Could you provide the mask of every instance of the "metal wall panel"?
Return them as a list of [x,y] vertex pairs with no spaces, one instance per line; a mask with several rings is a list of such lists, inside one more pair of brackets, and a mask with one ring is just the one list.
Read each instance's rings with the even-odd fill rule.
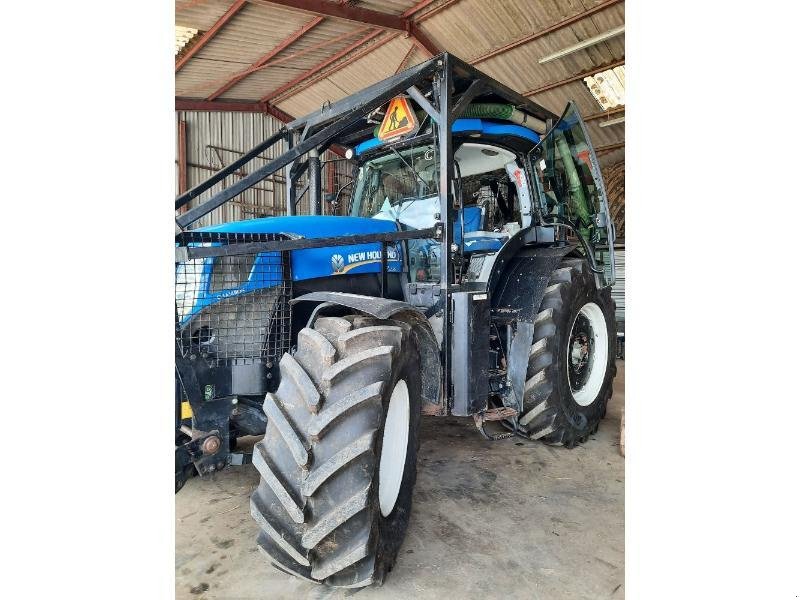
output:
[[615,266],[616,280],[611,291],[612,298],[616,303],[616,308],[615,317],[618,322],[624,322],[625,318],[625,251],[624,246],[615,248]]
[[[176,153],[178,157],[177,138],[178,120],[186,121],[187,141],[187,181],[189,190],[208,178],[215,172],[234,161],[259,143],[278,132],[283,124],[269,115],[259,113],[194,111],[177,111],[175,127]],[[194,224],[191,228],[253,218],[273,216],[285,214],[285,179],[281,170],[210,213]],[[235,174],[230,176],[191,202],[189,206],[193,207],[264,165],[284,150],[283,144],[279,144],[261,155]],[[334,191],[349,180],[353,169],[348,160],[325,165],[322,175],[323,191]],[[305,196],[298,206],[298,214],[308,214],[308,200]],[[340,158],[328,151],[324,156],[324,160]],[[176,159],[176,195],[178,168]],[[332,176],[327,174],[328,168],[334,171]]]

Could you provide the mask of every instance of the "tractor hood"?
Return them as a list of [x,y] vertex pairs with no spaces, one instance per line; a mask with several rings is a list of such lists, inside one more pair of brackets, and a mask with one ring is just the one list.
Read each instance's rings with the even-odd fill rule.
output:
[[[233,233],[283,233],[292,237],[319,238],[398,231],[394,221],[357,217],[325,216],[283,216],[247,220],[202,228],[198,231]],[[372,243],[308,249],[291,251],[292,279],[296,281],[315,278],[350,274],[375,273],[380,272],[380,243]],[[402,271],[402,254],[399,243],[394,246],[388,245],[388,270],[393,273]]]

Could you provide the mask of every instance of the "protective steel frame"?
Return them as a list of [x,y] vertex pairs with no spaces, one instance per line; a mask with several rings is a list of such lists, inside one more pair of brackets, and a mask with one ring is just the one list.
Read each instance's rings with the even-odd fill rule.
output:
[[356,236],[342,236],[320,239],[295,239],[257,244],[244,244],[238,249],[232,245],[221,248],[184,248],[182,259],[214,255],[223,252],[283,251],[371,242],[382,242],[381,292],[384,297],[387,287],[386,248],[389,243],[411,239],[435,239],[441,243],[440,262],[440,308],[442,312],[441,377],[445,413],[453,409],[452,367],[453,357],[452,293],[462,290],[454,289],[451,251],[455,213],[452,193],[453,165],[452,125],[476,96],[490,94],[543,121],[553,123],[558,116],[450,54],[443,53],[429,60],[287,124],[277,133],[199,185],[176,198],[176,211],[265,151],[282,142],[286,148],[280,156],[196,206],[178,215],[176,221],[179,231],[183,231],[207,214],[281,169],[286,171],[286,214],[295,214],[297,180],[305,171],[309,171],[308,191],[313,212],[321,206],[321,186],[319,182],[319,155],[344,136],[370,135],[367,117],[398,94],[407,93],[427,112],[435,123],[434,136],[439,151],[440,169],[440,221],[431,229]]

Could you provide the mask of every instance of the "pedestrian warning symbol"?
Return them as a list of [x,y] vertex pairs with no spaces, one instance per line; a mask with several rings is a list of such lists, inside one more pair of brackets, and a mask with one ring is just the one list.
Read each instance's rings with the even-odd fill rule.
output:
[[399,96],[391,100],[377,136],[379,140],[386,141],[398,136],[414,132],[418,129],[419,125],[415,114],[407,98]]

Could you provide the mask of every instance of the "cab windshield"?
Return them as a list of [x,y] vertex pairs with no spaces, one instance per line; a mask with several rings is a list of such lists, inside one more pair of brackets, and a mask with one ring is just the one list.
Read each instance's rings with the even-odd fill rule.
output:
[[365,163],[359,170],[350,214],[354,216],[401,220],[401,215],[410,216],[406,211],[415,212],[412,207],[421,200],[436,197],[435,203],[438,207],[439,182],[438,177],[438,159],[433,145],[424,145],[396,151],[392,150]]

